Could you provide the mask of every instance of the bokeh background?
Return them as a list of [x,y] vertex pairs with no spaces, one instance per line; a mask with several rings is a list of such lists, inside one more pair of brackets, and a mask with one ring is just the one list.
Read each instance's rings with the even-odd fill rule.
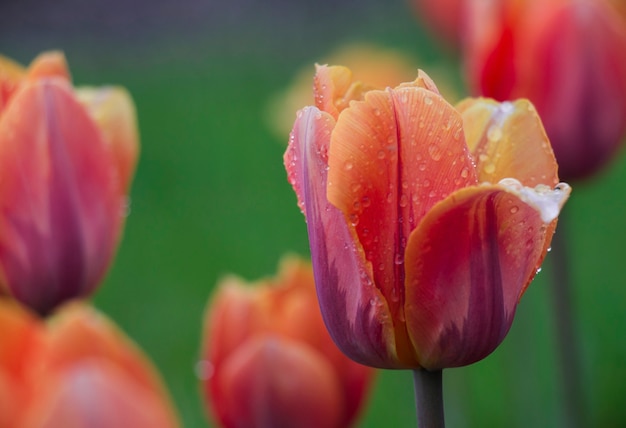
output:
[[[286,140],[270,129],[267,121],[274,96],[286,88],[299,70],[325,58],[342,44],[364,42],[398,50],[438,81],[438,72],[453,77],[454,90],[463,95],[459,62],[454,53],[436,40],[416,17],[407,0],[319,0],[311,3],[282,0],[102,0],[1,0],[0,5],[0,53],[26,64],[41,50],[60,49],[66,53],[76,85],[120,84],[128,88],[136,102],[143,149],[132,192],[131,211],[118,255],[104,284],[94,296],[95,305],[111,317],[150,355],[164,377],[187,428],[212,426],[204,415],[195,370],[199,352],[203,311],[218,278],[232,272],[251,280],[274,273],[280,257],[289,251],[308,256],[305,225],[281,162]],[[578,338],[583,364],[580,374],[592,426],[619,426],[626,423],[626,206],[626,155],[623,151],[601,175],[586,183],[573,183],[574,192],[561,217],[567,224]],[[450,427],[559,427],[564,421],[550,294],[553,254],[549,254],[543,269],[524,296],[509,336],[494,354],[472,367],[448,370],[444,374],[447,421]],[[380,372],[359,422],[358,427],[415,426],[412,383],[410,372]]]

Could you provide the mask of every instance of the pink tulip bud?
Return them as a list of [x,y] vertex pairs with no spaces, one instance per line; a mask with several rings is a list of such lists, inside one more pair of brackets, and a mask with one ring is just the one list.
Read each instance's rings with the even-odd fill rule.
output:
[[37,58],[27,70],[21,71],[12,63],[0,58],[0,285],[17,299],[42,314],[46,314],[65,300],[90,294],[101,281],[113,257],[122,231],[128,198],[128,192],[138,154],[138,141],[133,103],[127,93],[119,88],[76,90],[72,87],[64,58],[60,53],[46,53]]

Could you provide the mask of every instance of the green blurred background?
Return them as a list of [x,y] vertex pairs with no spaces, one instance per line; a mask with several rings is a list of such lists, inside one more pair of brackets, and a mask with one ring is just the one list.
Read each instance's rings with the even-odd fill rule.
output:
[[[121,84],[129,89],[136,101],[142,144],[141,158],[132,190],[132,203],[123,241],[105,284],[96,292],[94,303],[113,319],[150,355],[167,382],[186,427],[212,426],[204,414],[194,370],[199,350],[203,310],[217,280],[231,271],[251,280],[274,273],[280,257],[287,252],[309,254],[305,226],[281,163],[286,141],[271,131],[267,124],[269,100],[288,85],[297,71],[319,61],[343,43],[367,42],[402,51],[436,80],[441,67],[457,77],[458,89],[462,91],[458,60],[425,30],[406,1],[344,1],[290,2],[286,0],[180,1],[152,0],[60,1],[0,1],[0,53],[26,64],[41,50],[64,49],[77,85]],[[626,274],[624,260],[626,237],[626,157],[623,152],[600,176],[586,183],[574,183],[574,192],[562,216],[568,227],[578,339],[583,361],[581,377],[592,426],[619,426],[626,423]],[[451,427],[552,427],[565,426],[549,289],[553,254],[549,254],[543,269],[521,302],[510,334],[499,349],[482,362],[466,368],[447,370],[444,374],[447,424]],[[380,372],[358,427],[416,426],[410,372]]]

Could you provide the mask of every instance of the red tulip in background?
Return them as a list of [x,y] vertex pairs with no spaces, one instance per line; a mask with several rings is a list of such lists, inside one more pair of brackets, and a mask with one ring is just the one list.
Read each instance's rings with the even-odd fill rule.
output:
[[286,259],[282,264],[277,277],[248,286],[240,278],[230,277],[222,281],[206,313],[201,367],[205,397],[215,419],[222,427],[261,427],[338,428],[350,426],[356,417],[366,394],[373,371],[369,368],[357,364],[345,357],[334,344],[324,326],[317,302],[312,271],[310,265],[296,259]]
[[424,368],[431,370],[466,365],[484,358],[498,346],[509,330],[519,300],[547,252],[556,224],[556,219],[571,190],[566,184],[559,184],[555,159],[536,111],[527,100],[499,103],[486,99],[466,99],[455,109],[440,96],[433,81],[421,71],[414,82],[404,83],[392,89],[372,90],[351,78],[350,71],[343,67],[318,66],[314,86],[316,105],[299,111],[284,159],[289,178],[306,218],[318,296],[325,323],[339,348],[356,361],[381,368]]
[[0,323],[2,330],[0,337],[0,428],[90,428],[96,426],[104,428],[133,427],[174,428],[179,426],[178,418],[161,379],[151,364],[137,347],[108,320],[94,309],[82,303],[73,303],[60,307],[48,321],[44,322],[13,301],[0,300]]
[[43,53],[26,69],[0,56],[0,288],[7,290],[18,300],[44,315],[69,298],[88,295],[102,279],[114,255],[123,225],[128,192],[138,153],[138,140],[134,107],[129,95],[122,89],[113,87],[78,89],[72,87],[66,63],[62,53]]
[[532,0],[528,1],[494,0],[485,2],[467,2],[468,19],[465,56],[469,84],[474,93],[503,100],[525,97],[531,100],[540,114],[558,160],[560,176],[567,180],[584,178],[599,170],[611,159],[626,135],[626,16],[604,0]]

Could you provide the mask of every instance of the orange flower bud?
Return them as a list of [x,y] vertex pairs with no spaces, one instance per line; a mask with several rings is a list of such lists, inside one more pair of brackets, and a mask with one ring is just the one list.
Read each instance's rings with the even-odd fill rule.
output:
[[223,280],[205,316],[204,342],[201,362],[203,387],[207,403],[218,422],[225,427],[245,426],[250,428],[270,426],[325,427],[347,427],[356,417],[367,390],[372,370],[348,359],[337,349],[325,328],[317,303],[311,266],[292,258],[283,261],[277,278],[260,281],[249,287],[240,279],[232,277]]
[[39,428],[46,427],[89,428],[98,420],[98,426],[110,428],[124,426],[170,428],[179,427],[177,416],[159,376],[142,352],[109,321],[90,307],[79,303],[73,303],[63,307],[45,324],[16,304],[3,299],[0,303],[0,323],[3,327],[3,333],[0,337],[0,410],[0,428]]

